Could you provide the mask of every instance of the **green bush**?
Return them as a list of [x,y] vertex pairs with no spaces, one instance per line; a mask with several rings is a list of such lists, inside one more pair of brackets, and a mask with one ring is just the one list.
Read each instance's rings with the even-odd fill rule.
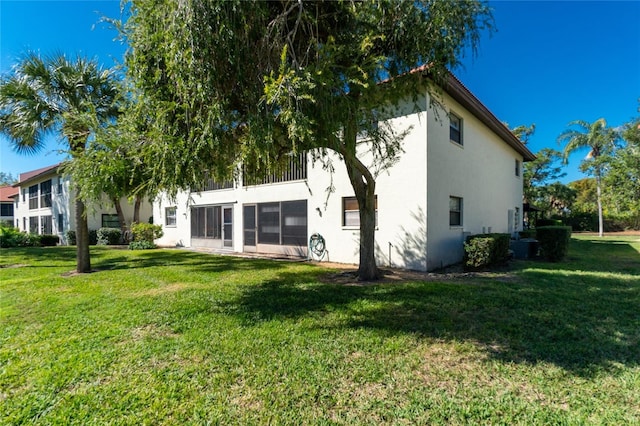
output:
[[556,262],[562,260],[567,255],[571,233],[571,227],[565,226],[546,226],[537,228],[537,239],[538,239],[543,257],[552,262]]
[[153,243],[151,243],[147,241],[134,241],[129,244],[129,249],[132,250],[138,250],[155,249],[157,246]]
[[[67,241],[69,245],[76,245],[77,243],[77,238],[75,230],[67,230],[66,235]],[[89,244],[92,245],[97,245],[98,238],[96,230],[89,230]]]
[[58,244],[60,239],[58,235],[46,234],[42,235],[40,235],[40,245],[45,246],[55,246]]
[[530,238],[534,238],[536,237],[536,233],[535,229],[529,229],[518,232],[521,239]]
[[536,228],[546,226],[563,226],[563,224],[562,220],[556,219],[538,219],[536,222]]
[[598,231],[598,216],[596,213],[586,212],[573,212],[567,217],[566,217],[564,222],[566,225],[571,227],[573,231]]
[[155,225],[147,223],[134,223],[131,227],[134,242],[139,242],[144,241],[153,244],[154,240],[162,237],[163,235],[162,227],[159,225]]
[[38,247],[41,246],[41,235],[33,233],[27,233],[26,236],[24,243],[24,246],[34,247]]
[[464,247],[464,268],[470,270],[480,269],[503,263],[508,259],[510,238],[509,234],[499,234],[480,234],[467,237]]
[[11,227],[6,227],[2,226],[0,229],[0,247],[5,248],[25,246],[26,244],[27,234],[19,231],[18,229]]
[[122,233],[120,229],[116,228],[100,228],[97,232],[97,245],[115,245],[120,244],[122,237]]
[[76,245],[76,234],[75,230],[67,230],[65,234],[67,242],[67,244],[72,245]]

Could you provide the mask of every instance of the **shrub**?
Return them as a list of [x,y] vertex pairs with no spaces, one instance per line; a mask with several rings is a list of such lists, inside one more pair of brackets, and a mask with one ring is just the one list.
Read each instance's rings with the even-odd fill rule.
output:
[[563,226],[563,224],[562,220],[556,219],[538,219],[536,222],[536,228],[546,226]]
[[33,233],[28,233],[27,235],[26,233],[26,238],[24,244],[26,246],[33,247],[37,247],[41,246],[41,235]]
[[143,241],[153,244],[154,240],[162,237],[163,235],[162,227],[159,225],[155,225],[147,223],[134,223],[131,227],[134,242],[138,242]]
[[[67,241],[69,245],[76,245],[77,243],[77,238],[75,230],[67,230],[66,235]],[[97,245],[98,236],[97,235],[97,231],[95,230],[89,230],[89,244],[92,245]]]
[[0,247],[5,248],[24,246],[26,242],[27,234],[19,231],[15,228],[11,227],[0,226]]
[[548,261],[555,262],[562,260],[567,254],[571,233],[571,227],[563,226],[547,226],[537,228],[537,238],[540,244],[542,254]]
[[120,244],[122,237],[122,233],[120,229],[116,228],[100,228],[97,232],[97,245],[115,245]]
[[157,246],[153,243],[151,243],[147,241],[134,241],[129,244],[129,249],[132,250],[138,250],[155,249]]
[[70,245],[76,245],[76,234],[75,230],[69,230],[65,232],[67,243]]
[[510,238],[509,234],[481,234],[468,237],[464,245],[465,254],[464,255],[464,265],[465,269],[479,269],[505,262],[508,258],[509,246]]
[[89,233],[89,245],[97,245],[97,230],[91,230],[90,228]]
[[536,233],[535,229],[529,229],[518,232],[521,239],[528,238],[534,238],[536,237]]
[[40,235],[40,245],[45,246],[55,246],[58,244],[60,239],[58,235],[46,234],[42,235]]
[[565,224],[571,227],[573,231],[598,231],[598,216],[596,213],[586,212],[572,212],[569,216],[565,218]]

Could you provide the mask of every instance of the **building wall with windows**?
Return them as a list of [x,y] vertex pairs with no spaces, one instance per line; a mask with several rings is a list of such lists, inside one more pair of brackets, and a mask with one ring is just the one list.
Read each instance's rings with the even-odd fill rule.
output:
[[[465,235],[486,232],[514,232],[521,229],[522,187],[521,173],[515,173],[514,164],[533,159],[533,155],[455,79],[457,93],[446,91],[437,106],[431,106],[426,91],[416,112],[413,99],[400,106],[394,115],[386,118],[398,132],[406,132],[402,147],[404,152],[392,167],[379,173],[376,182],[377,211],[376,224],[376,253],[378,264],[420,270],[431,270],[461,261]],[[334,155],[335,172],[332,177],[318,164],[307,163],[304,175],[289,173],[290,180],[270,179],[271,183],[247,186],[242,181],[220,189],[180,194],[173,202],[162,196],[154,206],[154,215],[163,226],[164,234],[157,244],[168,246],[204,247],[223,251],[273,253],[310,256],[307,245],[311,235],[318,233],[324,237],[327,252],[322,260],[357,264],[359,257],[359,218],[352,188],[343,163]],[[375,172],[377,167],[365,153],[362,160]],[[329,186],[335,189],[327,196]]]
[[[22,231],[40,234],[53,234],[59,236],[62,244],[66,244],[66,230],[75,229],[75,200],[69,179],[57,173],[58,165],[48,167],[20,174],[20,181],[17,185],[18,193],[14,200],[14,220],[16,227]],[[87,217],[89,229],[96,230],[102,227],[118,227],[117,214],[112,202],[105,198],[102,203],[88,203],[87,208]],[[134,208],[133,202],[123,198],[121,204],[127,225],[131,225]],[[151,217],[152,213],[152,204],[145,200],[140,207],[140,221],[148,222]]]

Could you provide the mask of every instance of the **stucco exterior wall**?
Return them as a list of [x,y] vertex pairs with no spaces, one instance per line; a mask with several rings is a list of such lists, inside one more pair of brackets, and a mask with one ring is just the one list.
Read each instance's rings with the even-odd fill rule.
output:
[[[75,229],[75,197],[69,179],[54,173],[50,173],[26,182],[19,187],[18,201],[15,205],[14,217],[20,231],[29,232],[29,217],[38,217],[38,233],[41,229],[42,216],[52,216],[52,234],[58,235],[62,244],[67,244],[66,237],[66,230]],[[47,180],[51,180],[52,191],[51,196],[52,202],[50,207],[40,207],[40,203],[38,209],[29,209],[29,197],[28,190],[30,186],[39,185]],[[87,208],[87,217],[89,230],[96,230],[102,227],[102,214],[116,214],[115,208],[106,198],[100,203],[88,203]],[[127,226],[131,225],[133,216],[134,204],[123,197],[121,203]],[[152,214],[152,203],[145,199],[140,206],[140,221],[147,222]],[[61,191],[58,190],[58,183],[61,183]],[[23,198],[23,190],[27,192]]]
[[[429,270],[456,263],[462,259],[464,235],[488,232],[508,233],[508,213],[522,208],[522,174],[515,176],[515,162],[516,158],[522,164],[523,157],[506,144],[475,117],[445,94],[444,103],[448,111],[440,111],[439,115],[431,112],[428,119],[427,178],[428,209],[427,220],[427,266]],[[462,118],[463,145],[450,141],[448,115],[450,111]],[[449,196],[461,197],[463,201],[461,226],[449,226]]]
[[[479,120],[445,94],[442,101],[446,109],[438,114],[427,105],[428,99],[425,91],[419,111],[415,112],[413,101],[401,105],[395,118],[389,119],[396,130],[407,133],[402,145],[404,152],[392,167],[378,174],[376,186],[378,201],[378,224],[376,230],[376,253],[378,264],[420,270],[430,270],[462,261],[464,236],[468,233],[508,232],[508,214],[522,205],[522,180],[515,175],[515,160],[522,162],[522,157]],[[342,198],[355,196],[344,165],[336,154],[331,157],[336,170],[332,176],[318,164],[307,166],[307,180],[178,195],[172,202],[161,196],[154,205],[155,222],[165,225],[166,207],[177,207],[176,226],[164,226],[164,236],[156,243],[167,246],[185,246],[208,245],[205,241],[191,239],[190,206],[220,205],[233,207],[233,244],[227,250],[243,252],[242,206],[246,204],[299,200],[307,200],[307,237],[319,232],[326,241],[327,255],[323,260],[355,264],[359,259],[359,228],[343,226]],[[450,109],[463,119],[463,146],[450,142],[448,113]],[[461,226],[449,226],[449,196],[461,197],[463,201],[463,222]],[[278,246],[264,246],[258,250],[305,255],[295,248]],[[363,162],[376,170],[370,156],[363,155]],[[332,185],[336,189],[327,197],[327,188]]]

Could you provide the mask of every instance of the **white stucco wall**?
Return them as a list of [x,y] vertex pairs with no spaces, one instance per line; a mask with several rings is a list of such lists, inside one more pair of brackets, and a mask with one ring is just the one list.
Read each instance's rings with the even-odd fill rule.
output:
[[[29,231],[29,217],[38,217],[40,225],[42,216],[52,216],[52,233],[60,236],[62,244],[66,244],[66,230],[75,229],[75,205],[73,192],[68,178],[60,176],[54,173],[49,173],[39,178],[27,182],[19,188],[19,197],[14,214],[18,222],[20,231]],[[50,180],[52,181],[52,205],[48,207],[29,209],[28,187]],[[116,214],[115,207],[106,199],[101,203],[88,203],[87,208],[87,218],[89,230],[98,230],[102,225],[102,214]],[[134,207],[134,202],[122,197],[121,204],[127,225],[131,225]],[[140,206],[140,220],[144,222],[148,221],[152,214],[152,203],[145,199]],[[58,182],[62,182],[62,193],[58,192]],[[62,214],[62,227],[59,227],[58,218]],[[23,189],[27,191],[23,202]],[[26,229],[24,220],[26,217]]]
[[[522,173],[515,177],[515,160],[522,162],[522,156],[504,142],[475,117],[445,94],[444,103],[448,110],[437,115],[433,113],[429,114],[428,137],[429,142],[427,153],[428,160],[427,177],[428,210],[427,221],[427,245],[428,269],[437,268],[461,261],[463,253],[464,234],[477,234],[490,231],[504,233],[508,232],[508,211],[517,208],[522,209]],[[461,197],[463,201],[463,213],[462,226],[449,226],[449,196]],[[463,146],[450,141],[448,112],[453,112],[462,119]]]
[[[460,261],[463,253],[462,243],[465,233],[479,233],[490,228],[494,232],[508,232],[507,212],[517,207],[521,209],[522,181],[514,172],[515,160],[523,158],[471,114],[445,94],[443,104],[463,119],[463,147],[449,141],[449,124],[447,112],[438,114],[426,107],[427,98],[425,94],[422,112],[413,112],[413,102],[401,105],[403,113],[391,120],[396,129],[408,131],[402,146],[404,151],[397,163],[377,176],[376,192],[378,199],[378,225],[376,231],[376,251],[378,264],[420,270],[434,269]],[[359,255],[359,229],[342,226],[342,198],[354,196],[343,162],[336,155],[332,158],[336,171],[331,177],[319,164],[307,166],[307,180],[190,194],[182,193],[173,202],[161,196],[154,205],[155,224],[165,224],[165,207],[177,206],[177,221],[175,226],[164,226],[164,236],[156,243],[167,246],[192,246],[190,234],[190,206],[219,205],[233,206],[233,252],[243,252],[242,206],[246,204],[307,199],[307,234],[319,233],[325,238],[328,255],[324,260],[345,263],[357,263]],[[449,227],[449,196],[463,197],[463,226]],[[327,198],[326,190],[332,183],[336,190]],[[363,161],[375,170],[366,154]],[[274,251],[286,251],[281,247],[273,246]]]

